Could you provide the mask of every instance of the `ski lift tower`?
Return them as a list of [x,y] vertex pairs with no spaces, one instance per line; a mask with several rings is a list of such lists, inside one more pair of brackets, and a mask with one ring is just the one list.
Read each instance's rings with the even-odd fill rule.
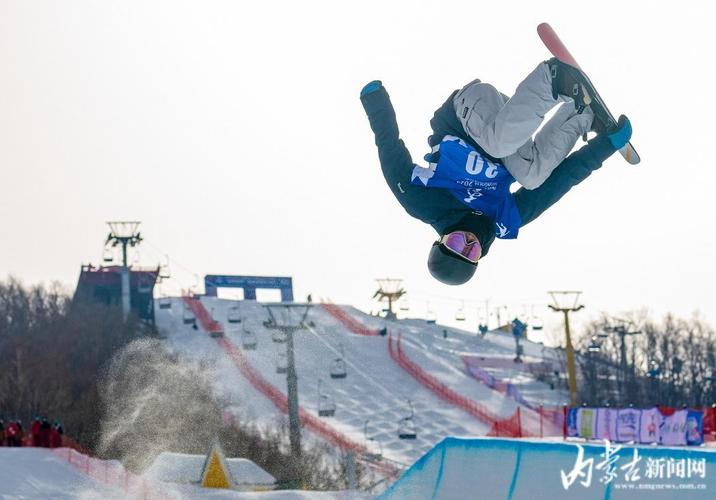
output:
[[373,298],[378,300],[380,302],[388,301],[388,308],[383,310],[386,312],[386,319],[391,320],[396,318],[396,315],[393,311],[393,303],[400,299],[404,295],[407,293],[402,287],[402,279],[381,278],[383,279],[376,279],[379,285],[379,289],[374,293]]
[[130,278],[128,262],[128,253],[127,248],[137,246],[142,240],[141,234],[137,230],[140,222],[136,221],[111,221],[106,223],[110,226],[110,231],[105,242],[105,246],[110,245],[114,248],[121,244],[122,254],[121,281],[122,308],[125,321],[129,314],[131,305],[130,296]]
[[289,437],[292,455],[299,458],[301,454],[299,408],[293,337],[294,332],[306,328],[305,321],[309,311],[311,304],[284,303],[268,303],[264,305],[271,320],[265,324],[266,328],[281,331],[285,336],[286,340],[287,368],[286,366],[289,425]]
[[578,311],[582,309],[585,305],[578,305],[579,299],[582,291],[548,291],[554,303],[548,306],[554,311],[563,313],[565,321],[566,352],[568,376],[568,381],[570,404],[573,407],[577,406],[577,393],[576,372],[574,352],[569,324],[569,313]]
[[627,379],[627,355],[625,338],[628,336],[633,336],[643,333],[640,331],[635,331],[629,328],[629,324],[633,326],[633,322],[628,320],[617,318],[613,318],[613,321],[617,323],[617,326],[609,325],[604,327],[605,334],[612,333],[616,333],[620,338],[620,370],[622,379],[622,383],[625,387]]

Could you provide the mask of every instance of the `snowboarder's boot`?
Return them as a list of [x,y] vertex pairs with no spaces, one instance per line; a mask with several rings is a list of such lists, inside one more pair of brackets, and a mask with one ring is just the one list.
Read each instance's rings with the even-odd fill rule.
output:
[[591,130],[598,133],[603,133],[607,131],[608,125],[608,114],[600,102],[592,97],[592,86],[580,70],[553,57],[547,61],[552,79],[552,88],[553,96],[556,100],[560,95],[568,97],[573,99],[578,113],[581,113],[588,105],[594,113],[594,118]]
[[559,95],[565,96],[573,99],[575,103],[575,107],[579,113],[587,106],[593,103],[593,99],[589,94],[589,90],[591,86],[585,79],[580,70],[553,57],[547,61],[545,61],[549,68],[552,80],[552,91],[554,99],[558,99]]

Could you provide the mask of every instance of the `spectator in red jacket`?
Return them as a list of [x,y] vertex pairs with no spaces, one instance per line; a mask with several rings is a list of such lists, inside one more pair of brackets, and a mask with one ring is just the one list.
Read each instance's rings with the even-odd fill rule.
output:
[[46,447],[50,447],[50,437],[51,425],[46,417],[42,417],[40,424],[40,428],[39,432],[40,442],[39,446]]
[[41,420],[39,416],[35,416],[31,424],[30,431],[32,446],[37,447],[42,446],[41,441],[41,434],[40,430],[41,424]]
[[5,446],[5,428],[3,419],[0,419],[0,446]]
[[7,426],[6,430],[6,434],[7,446],[14,447],[18,447],[22,445],[22,441],[23,433],[21,424],[19,420],[15,421],[10,421]]
[[53,425],[50,431],[50,442],[49,444],[50,448],[57,448],[62,447],[63,443],[63,430],[62,426],[59,421],[56,420]]

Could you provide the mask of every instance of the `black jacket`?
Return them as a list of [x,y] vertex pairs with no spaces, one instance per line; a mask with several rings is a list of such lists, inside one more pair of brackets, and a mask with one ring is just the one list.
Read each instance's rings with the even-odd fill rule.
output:
[[[473,232],[479,238],[482,248],[482,256],[486,255],[495,237],[495,226],[492,218],[480,214],[462,203],[446,190],[437,188],[428,188],[411,184],[411,174],[414,165],[410,154],[400,137],[394,109],[386,89],[381,86],[378,90],[362,96],[361,100],[373,131],[383,174],[392,192],[408,214],[430,225],[441,235],[459,229]],[[532,221],[600,166],[615,150],[606,137],[598,136],[579,150],[568,156],[539,188],[532,190],[520,189],[513,194],[521,217],[522,226]],[[434,133],[428,138],[431,146],[439,143],[445,135],[453,135],[462,138],[491,160],[500,161],[488,155],[466,134],[455,113],[452,104],[453,94],[435,113],[430,123]]]

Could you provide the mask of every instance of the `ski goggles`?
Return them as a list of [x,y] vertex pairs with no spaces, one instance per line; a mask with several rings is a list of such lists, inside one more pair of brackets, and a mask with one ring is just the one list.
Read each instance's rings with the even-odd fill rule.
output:
[[481,256],[481,246],[479,241],[477,238],[473,239],[468,237],[465,231],[454,231],[443,236],[442,237],[439,242],[445,249],[460,256],[468,261],[476,264],[479,260]]

